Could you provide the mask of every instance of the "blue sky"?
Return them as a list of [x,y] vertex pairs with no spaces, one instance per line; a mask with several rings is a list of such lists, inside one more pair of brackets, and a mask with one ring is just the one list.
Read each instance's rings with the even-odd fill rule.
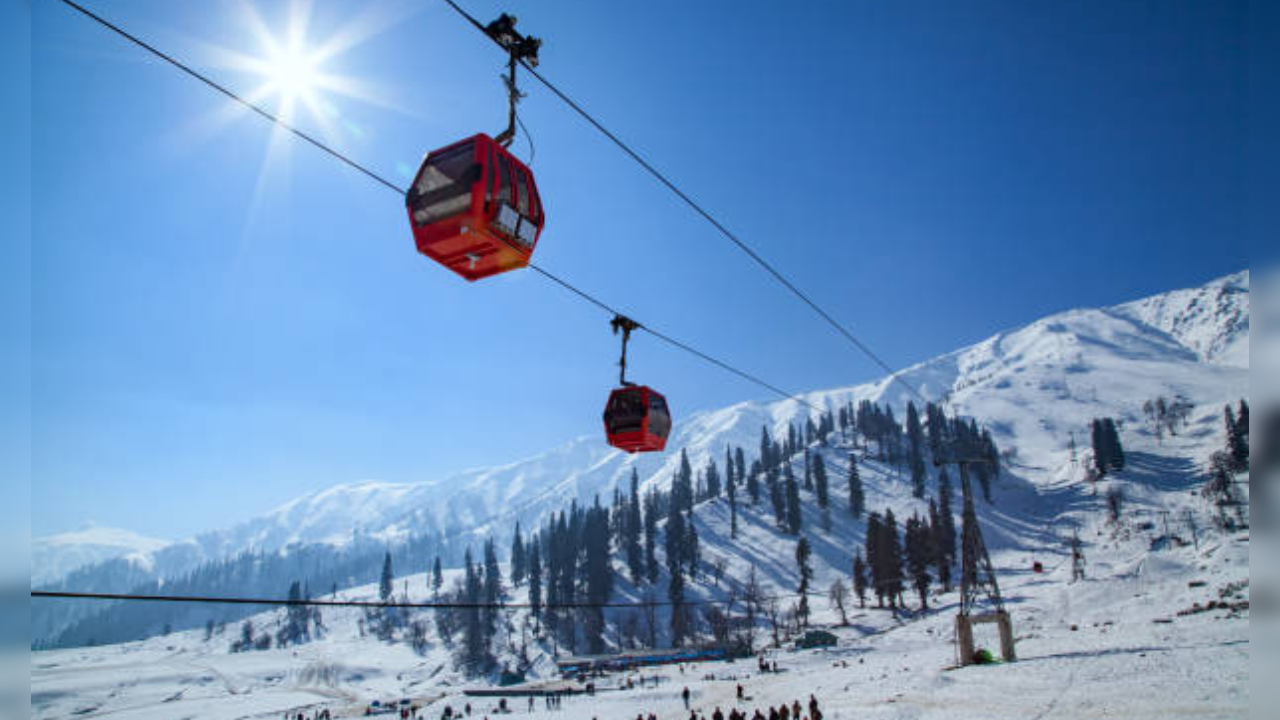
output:
[[[409,482],[524,457],[577,435],[600,432],[599,412],[616,375],[617,344],[606,315],[528,271],[469,285],[415,252],[400,198],[255,117],[53,1],[31,9],[31,521],[35,535],[71,529],[89,520],[174,538],[249,516],[304,492],[362,479]],[[911,364],[1061,309],[1111,304],[1247,268],[1246,19],[1241,3],[1072,3],[480,2],[465,5],[482,19],[512,11],[526,31],[545,38],[541,70],[676,180],[895,366]],[[650,325],[791,390],[855,384],[880,374],[842,339],[541,87],[530,84],[521,113],[537,147],[532,163],[549,216],[536,261]],[[316,0],[306,32],[310,45],[367,27],[368,37],[323,62],[322,70],[351,79],[361,98],[325,92],[322,113],[299,110],[296,123],[401,184],[426,151],[480,130],[496,133],[505,121],[498,52],[439,1],[395,0],[358,5]],[[262,76],[227,65],[227,50],[262,55],[242,4],[98,0],[89,6],[244,93],[263,85]],[[642,335],[630,355],[633,377],[664,390],[677,414],[768,394]],[[254,5],[268,31],[285,36],[290,6],[273,2]]]

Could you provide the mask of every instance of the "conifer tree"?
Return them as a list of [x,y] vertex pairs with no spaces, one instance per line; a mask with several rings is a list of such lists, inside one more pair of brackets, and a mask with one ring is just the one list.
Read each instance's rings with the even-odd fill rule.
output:
[[933,403],[927,403],[925,410],[926,415],[925,424],[929,449],[936,462],[944,459],[943,452],[947,444],[946,437],[946,418],[942,411]]
[[526,567],[527,562],[525,552],[525,547],[522,535],[519,521],[517,521],[513,536],[511,552],[511,582],[513,587],[517,587],[524,581],[527,570]]
[[745,455],[743,450],[740,446],[735,448],[734,455],[735,475],[738,483],[743,483],[746,479],[746,466]]
[[719,497],[721,489],[721,482],[718,469],[714,460],[708,460],[708,465],[705,472],[706,492],[707,498],[712,499]]
[[786,498],[781,484],[779,480],[779,469],[775,467],[767,471],[765,475],[767,488],[777,524],[779,528],[787,528],[787,507]]
[[433,565],[432,572],[432,586],[434,594],[438,594],[443,584],[443,580],[441,560],[439,555],[436,555]]
[[773,444],[767,426],[762,426],[760,446],[760,462],[762,466],[762,470],[766,471],[776,465],[776,459],[773,452]]
[[849,453],[849,508],[852,515],[856,518],[861,518],[865,510],[865,496],[857,465],[857,461],[854,453]]
[[914,403],[909,401],[907,407],[907,422],[908,456],[913,491],[913,496],[917,498],[923,498],[925,490],[925,465],[923,455],[923,434],[920,422]]
[[473,562],[469,546],[465,552],[464,565],[465,574],[464,601],[469,606],[464,611],[463,629],[464,633],[464,664],[471,673],[478,674],[486,668],[486,658],[488,654],[487,637],[483,627],[484,623],[479,605],[483,595],[482,581]]
[[645,575],[649,584],[657,583],[659,568],[656,553],[657,520],[658,512],[656,492],[652,490],[645,496],[644,519],[643,523],[644,531],[644,553]]
[[900,603],[903,590],[904,565],[902,548],[896,519],[891,509],[886,509],[882,526],[882,536],[878,545],[883,557],[884,569],[886,584],[886,594],[889,598],[891,608],[896,608]]
[[852,575],[854,590],[859,600],[860,607],[865,609],[865,599],[868,582],[867,579],[867,568],[861,552],[855,556],[853,563]]
[[689,535],[686,523],[686,515],[676,503],[669,503],[665,533],[665,547],[667,567],[669,572],[681,572],[688,560],[687,544]]
[[692,511],[688,515],[686,522],[687,533],[684,545],[685,555],[689,576],[693,580],[697,579],[700,566],[701,550],[697,530]]
[[[956,523],[954,511],[951,510],[951,478],[947,476],[947,471],[944,467],[938,475],[938,523],[933,545],[937,547],[938,557],[938,576],[947,592],[951,592],[951,566],[956,564]],[[946,573],[943,573],[942,565],[946,565]]]
[[1105,476],[1110,470],[1122,470],[1125,465],[1125,459],[1116,424],[1113,418],[1107,417],[1099,419],[1094,419],[1091,425],[1091,439],[1094,456],[1094,465],[1099,477]]
[[802,510],[798,484],[791,470],[791,464],[788,460],[784,465],[784,472],[786,500],[786,526],[789,533],[794,535],[800,532],[802,525]]
[[379,590],[379,596],[382,602],[386,603],[390,601],[393,590],[393,585],[394,575],[392,569],[392,562],[389,550],[385,555],[380,579]]
[[678,567],[670,576],[668,591],[668,600],[670,604],[670,629],[672,647],[680,647],[683,643],[688,631],[684,594],[684,578]]
[[602,604],[607,602],[612,589],[612,574],[609,555],[610,544],[608,511],[600,505],[598,499],[587,514],[583,530],[583,543],[585,551],[586,595],[588,605],[584,633],[590,654],[598,654],[604,652],[604,618]]
[[[929,502],[929,522],[927,530],[930,538],[930,548],[931,552],[930,563],[936,567],[939,582],[943,587],[943,592],[951,592],[951,560],[950,553],[954,553],[954,527],[950,528],[952,533],[949,545],[938,504],[931,498]],[[949,511],[949,490],[948,492],[948,513]]]
[[671,604],[671,637],[673,646],[681,646],[687,632],[686,617],[684,603],[684,566],[686,558],[684,544],[687,540],[687,531],[685,525],[685,516],[681,509],[672,501],[668,510],[666,530],[666,548],[667,567],[670,577],[668,589],[668,599]]
[[1103,418],[1104,430],[1109,448],[1109,458],[1111,467],[1117,471],[1123,470],[1126,464],[1126,459],[1115,420],[1110,417]]
[[693,473],[688,459],[686,450],[682,448],[680,464],[673,478],[670,493],[670,502],[674,504],[682,511],[693,505]]
[[927,594],[931,579],[928,570],[935,553],[933,549],[928,526],[915,514],[906,522],[905,545],[907,570],[920,599],[922,611],[928,611]]
[[[736,539],[738,532],[737,488],[737,482],[731,478],[726,486],[728,502],[730,507],[730,539]],[[731,462],[728,467],[734,467]]]
[[541,617],[542,593],[542,562],[538,539],[535,535],[530,541],[527,552],[528,562],[528,600],[531,613],[535,619]]
[[760,461],[753,461],[751,468],[747,476],[746,483],[747,492],[753,506],[759,504],[760,496],[760,475],[763,473]]
[[1242,399],[1240,403],[1240,412],[1238,417],[1233,411],[1230,405],[1224,406],[1224,415],[1226,430],[1226,445],[1230,468],[1233,472],[1241,472],[1249,469],[1250,450],[1249,443],[1249,409],[1247,403]]
[[883,523],[879,512],[872,512],[868,516],[865,532],[864,545],[871,588],[877,599],[877,607],[883,608],[887,585],[887,572],[884,555],[880,548],[883,535]]
[[797,544],[795,557],[797,562],[798,572],[800,580],[798,589],[799,599],[797,614],[797,619],[802,627],[808,627],[809,609],[808,595],[813,573],[810,563],[811,549],[808,539],[801,535]]
[[492,536],[485,541],[484,551],[483,601],[487,606],[483,614],[483,629],[485,636],[486,647],[495,630],[498,613],[497,605],[501,600],[502,592],[501,573]]
[[803,452],[803,467],[804,471],[803,480],[803,486],[806,491],[813,491],[814,487],[814,483],[811,463],[810,450],[806,447]]
[[824,460],[821,454],[819,453],[813,457],[813,477],[814,487],[817,503],[821,508],[826,509],[829,505],[829,486],[827,473]]
[[631,478],[630,491],[624,512],[626,520],[623,524],[623,532],[622,539],[627,567],[634,583],[639,585],[644,577],[644,559],[641,545],[642,523],[640,501],[638,489],[639,484],[637,471],[633,466]]

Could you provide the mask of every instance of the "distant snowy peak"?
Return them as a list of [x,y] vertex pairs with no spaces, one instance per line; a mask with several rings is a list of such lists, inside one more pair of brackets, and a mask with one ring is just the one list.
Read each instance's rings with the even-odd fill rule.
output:
[[1173,291],[1118,306],[1114,309],[1165,332],[1196,353],[1204,362],[1243,368],[1249,367],[1249,271],[1245,270],[1209,283],[1200,287]]
[[149,562],[150,553],[168,545],[170,541],[147,537],[124,529],[93,526],[88,526],[78,530],[34,539],[31,544],[31,582],[33,586],[59,579],[79,568],[95,563],[118,558],[127,557],[145,565]]

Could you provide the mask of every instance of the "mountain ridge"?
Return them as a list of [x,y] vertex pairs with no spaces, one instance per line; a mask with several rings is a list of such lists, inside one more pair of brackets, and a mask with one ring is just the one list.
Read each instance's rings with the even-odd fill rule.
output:
[[[991,336],[979,342],[914,365],[873,382],[797,395],[818,408],[865,400],[901,407],[916,397],[897,380],[905,380],[927,396],[943,398],[953,411],[984,419],[1001,443],[1034,444],[1037,450],[1066,451],[1066,426],[1080,427],[1098,413],[1102,395],[1130,396],[1142,389],[1146,396],[1183,394],[1201,401],[1215,400],[1225,386],[1242,397],[1248,390],[1248,269],[1193,288],[1178,289],[1105,308],[1067,310]],[[140,554],[137,560],[170,570],[249,551],[280,551],[297,544],[325,543],[340,546],[362,537],[395,542],[416,533],[462,534],[509,533],[512,519],[531,525],[550,509],[610,492],[636,470],[644,486],[666,484],[679,463],[679,454],[628,456],[605,445],[598,437],[585,435],[534,456],[418,482],[401,483],[371,480],[340,484],[299,496],[262,515]],[[808,410],[793,398],[770,402],[744,401],[723,408],[697,411],[676,421],[668,446],[685,449],[695,468],[722,457],[726,445],[755,448],[762,425],[776,433]],[[1029,421],[1024,406],[1054,400],[1058,419]],[[1131,420],[1140,421],[1139,399],[1115,409]],[[170,556],[170,562],[154,562],[156,556]]]

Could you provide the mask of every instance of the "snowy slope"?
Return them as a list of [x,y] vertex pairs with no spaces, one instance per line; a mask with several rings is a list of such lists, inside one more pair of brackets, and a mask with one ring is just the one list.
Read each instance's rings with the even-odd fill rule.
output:
[[147,537],[122,529],[94,526],[87,526],[75,531],[36,538],[31,541],[31,581],[33,586],[51,582],[67,575],[80,567],[116,558],[128,558],[144,566],[149,566],[152,553],[170,544],[169,541]]
[[[1244,717],[1248,710],[1248,611],[1188,612],[1211,601],[1248,599],[1248,533],[1216,530],[1208,506],[1187,492],[1196,478],[1178,471],[1177,459],[1201,449],[1194,438],[1158,447],[1138,439],[1132,446],[1136,467],[1110,482],[1124,487],[1134,506],[1117,525],[1107,521],[1101,499],[1081,484],[1046,489],[1009,480],[998,494],[999,505],[981,509],[987,539],[1014,622],[1019,660],[1013,665],[955,670],[950,628],[958,594],[934,592],[930,612],[918,612],[916,596],[908,594],[911,611],[897,614],[869,605],[850,611],[850,626],[841,627],[836,611],[815,597],[815,621],[841,638],[837,649],[817,651],[768,650],[784,672],[760,675],[749,661],[644,671],[660,684],[637,690],[617,689],[618,676],[597,679],[598,697],[565,700],[564,709],[550,714],[538,703],[531,715],[578,720],[653,712],[663,720],[688,717],[678,694],[687,685],[695,709],[708,716],[715,706],[749,709],[817,696],[831,720],[877,717],[947,718],[1108,717]],[[234,624],[208,638],[201,629],[122,645],[34,653],[31,662],[31,709],[35,718],[107,715],[124,718],[254,718],[327,709],[337,717],[359,717],[372,702],[410,698],[430,718],[469,702],[491,715],[495,700],[464,697],[461,690],[488,685],[494,678],[468,678],[453,665],[452,648],[441,641],[429,610],[415,616],[427,621],[427,647],[416,654],[403,639],[387,644],[363,633],[359,609],[324,609],[324,638],[288,648],[232,654],[227,649],[239,630]],[[771,592],[786,592],[796,585],[790,557],[795,541],[778,533],[763,508],[744,509],[740,539],[728,542],[723,499],[698,506],[699,530],[708,553],[730,558],[729,578],[741,578],[748,563],[759,567]],[[831,531],[821,530],[820,513],[807,497],[807,536],[814,540],[818,589],[839,573],[858,543],[861,524],[834,512]],[[917,503],[889,470],[866,463],[871,508],[893,507],[902,517]],[[1079,529],[1088,563],[1086,581],[1073,583],[1063,541],[1071,528]],[[550,646],[533,643],[530,681],[535,684],[554,679]],[[396,592],[416,602],[432,599],[425,575],[396,579]],[[718,584],[705,576],[691,588],[692,597],[723,597],[731,579]],[[251,617],[256,632],[275,632],[284,618],[282,609]],[[530,618],[519,609],[502,614],[514,643]],[[339,592],[339,600],[375,600],[378,589],[372,585]],[[1150,510],[1167,510],[1174,516],[1173,542]],[[751,699],[736,704],[733,688],[741,681]],[[978,642],[991,645],[995,638],[979,629]],[[1044,574],[1030,572],[1037,559],[1048,568]],[[769,643],[769,628],[761,627],[757,640]],[[1190,525],[1180,518],[1195,518],[1198,531],[1190,536]],[[510,598],[519,602],[524,588],[514,588]],[[829,448],[833,460],[848,448]],[[623,586],[619,599],[635,594]],[[459,574],[448,572],[447,587]]]
[[1115,310],[1150,326],[1162,330],[1194,352],[1205,362],[1244,368],[1249,367],[1249,271],[1245,270],[1196,288],[1174,291],[1119,306]]

